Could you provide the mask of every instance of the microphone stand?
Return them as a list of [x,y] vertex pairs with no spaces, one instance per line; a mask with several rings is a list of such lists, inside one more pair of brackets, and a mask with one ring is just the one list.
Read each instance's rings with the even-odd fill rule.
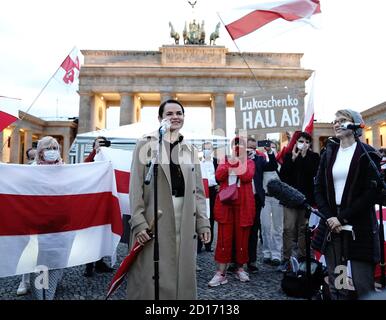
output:
[[154,296],[156,301],[160,300],[159,299],[159,251],[158,228],[158,165],[160,161],[160,152],[162,152],[162,142],[163,134],[161,130],[159,130],[159,139],[155,153],[154,157],[152,158],[150,166],[144,182],[147,185],[149,185],[153,177],[154,191],[154,223],[153,227],[154,247],[153,255],[154,269],[154,277],[153,275],[154,283]]
[[384,240],[385,242],[384,233],[383,218],[382,201],[382,197],[385,198],[386,196],[386,184],[383,179],[382,174],[378,169],[374,162],[371,158],[368,152],[364,146],[358,135],[356,130],[353,130],[355,139],[358,144],[359,144],[366,155],[368,159],[371,166],[375,173],[378,185],[382,185],[382,189],[378,205],[379,205],[379,223],[380,227],[379,231],[380,243],[380,255],[381,281],[381,285],[383,289],[386,283],[385,278],[385,261]]

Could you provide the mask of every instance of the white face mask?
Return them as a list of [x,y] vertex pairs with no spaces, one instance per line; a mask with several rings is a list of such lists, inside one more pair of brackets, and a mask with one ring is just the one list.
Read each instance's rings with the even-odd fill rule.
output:
[[305,146],[305,144],[303,143],[297,143],[297,147],[299,150],[303,150]]
[[60,155],[58,150],[45,150],[43,154],[44,154],[44,160],[46,161],[53,162],[57,160],[59,160],[58,159]]
[[206,150],[208,149],[204,150],[203,151],[204,158],[207,158],[211,156],[212,152],[211,150]]

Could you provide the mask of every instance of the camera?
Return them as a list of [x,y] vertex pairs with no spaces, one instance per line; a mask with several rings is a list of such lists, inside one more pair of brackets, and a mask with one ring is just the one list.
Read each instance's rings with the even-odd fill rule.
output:
[[107,140],[102,140],[99,142],[99,146],[104,147],[110,147],[111,145],[111,141]]
[[267,140],[262,140],[257,142],[257,147],[270,147],[271,145],[271,141]]

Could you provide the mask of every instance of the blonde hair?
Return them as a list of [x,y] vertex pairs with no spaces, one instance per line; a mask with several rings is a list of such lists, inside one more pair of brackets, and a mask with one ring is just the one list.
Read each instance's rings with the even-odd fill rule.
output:
[[338,110],[335,114],[335,116],[342,116],[346,118],[352,122],[354,122],[354,120],[352,114],[347,110]]
[[[35,158],[35,162],[38,164],[46,163],[45,162],[43,154],[44,149],[50,147],[57,147],[57,148],[60,154],[60,146],[57,140],[54,138],[50,136],[46,136],[41,139],[38,142],[36,151],[37,151],[36,157]],[[62,163],[62,159],[59,155],[58,161],[57,159],[56,163]]]

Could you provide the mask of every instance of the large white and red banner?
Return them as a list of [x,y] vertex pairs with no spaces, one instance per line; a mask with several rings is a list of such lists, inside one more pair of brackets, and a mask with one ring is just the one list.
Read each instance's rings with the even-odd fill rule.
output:
[[71,165],[47,165],[33,166],[10,164],[0,164],[0,277],[33,272],[37,266],[45,266],[49,269],[57,269],[80,265],[97,260],[105,256],[113,257],[122,233],[122,220],[117,195],[115,178],[111,162],[94,162]]
[[111,161],[115,173],[115,177],[117,185],[117,190],[121,212],[121,213],[126,215],[130,215],[129,208],[129,193],[130,171],[132,160],[133,150],[114,149],[114,148],[101,147],[99,151],[94,158],[94,161]]

